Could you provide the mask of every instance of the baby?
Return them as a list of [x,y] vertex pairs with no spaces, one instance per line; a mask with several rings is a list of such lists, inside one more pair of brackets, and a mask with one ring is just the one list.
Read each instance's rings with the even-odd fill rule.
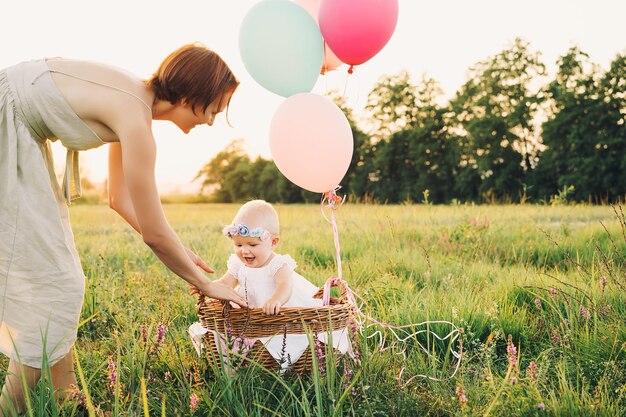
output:
[[[215,281],[237,289],[246,299],[250,308],[261,308],[265,314],[272,315],[278,314],[282,307],[322,307],[322,299],[312,298],[319,289],[295,271],[296,263],[289,255],[281,255],[274,252],[280,240],[280,231],[278,215],[270,204],[262,200],[254,200],[246,203],[240,208],[231,225],[224,227],[223,234],[232,240],[235,252],[227,261],[228,272]],[[287,334],[283,349],[284,335],[279,335],[258,339],[263,343],[270,354],[284,367],[296,362],[309,345],[308,337],[304,334]],[[333,332],[333,346],[343,354],[351,348],[346,329]],[[318,334],[320,341],[326,342],[326,334]]]

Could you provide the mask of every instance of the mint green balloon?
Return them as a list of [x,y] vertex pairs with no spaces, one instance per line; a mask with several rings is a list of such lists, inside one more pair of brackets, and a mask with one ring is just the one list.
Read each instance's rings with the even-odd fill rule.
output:
[[248,72],[259,84],[270,91],[285,97],[304,92],[310,92],[314,86],[319,75],[323,60],[323,40],[318,25],[305,9],[288,0],[263,0],[250,9],[242,22],[239,35],[239,46],[241,57]]

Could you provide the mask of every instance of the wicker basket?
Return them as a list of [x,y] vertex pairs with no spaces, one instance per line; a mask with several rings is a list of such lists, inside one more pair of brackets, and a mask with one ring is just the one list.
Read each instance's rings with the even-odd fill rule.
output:
[[[316,307],[297,308],[291,307],[281,308],[279,315],[267,315],[263,313],[261,308],[231,308],[229,303],[207,297],[200,292],[196,308],[202,327],[223,334],[227,333],[227,324],[230,324],[230,334],[235,337],[244,338],[255,338],[282,335],[286,333],[295,334],[313,333],[341,330],[346,328],[353,313],[353,306],[348,301],[348,289],[341,280],[335,287],[339,288],[340,297],[330,297],[330,306]],[[258,363],[267,368],[276,369],[280,367],[278,363],[258,340],[247,353],[246,357]],[[312,355],[308,347],[292,368],[299,373],[306,373],[311,371],[312,365]],[[213,334],[209,332],[205,336],[205,345],[208,357],[214,360],[220,358],[219,350],[215,343]],[[322,287],[313,298],[323,298],[323,288]]]

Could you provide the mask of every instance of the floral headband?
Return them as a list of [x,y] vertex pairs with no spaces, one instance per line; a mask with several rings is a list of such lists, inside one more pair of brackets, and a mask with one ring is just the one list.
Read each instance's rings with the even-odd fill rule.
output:
[[241,223],[237,225],[228,225],[224,227],[222,231],[225,237],[232,238],[233,236],[252,237],[259,237],[262,241],[272,238],[272,233],[259,227],[252,229],[250,229],[245,223]]

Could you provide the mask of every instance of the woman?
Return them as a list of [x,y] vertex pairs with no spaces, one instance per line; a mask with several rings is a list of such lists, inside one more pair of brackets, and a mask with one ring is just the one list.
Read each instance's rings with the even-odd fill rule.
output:
[[[170,270],[211,297],[232,301],[244,305],[245,301],[230,288],[208,281],[198,267],[208,272],[214,272],[196,254],[184,247],[164,217],[154,176],[156,147],[151,128],[151,120],[169,120],[186,133],[199,124],[212,125],[216,115],[226,110],[232,95],[239,83],[223,60],[215,53],[200,45],[186,45],[169,55],[150,79],[145,81],[118,69],[100,64],[58,58],[26,62],[0,71],[0,351],[11,359],[0,399],[0,412],[13,407],[23,410],[23,377],[31,388],[40,377],[44,348],[51,368],[53,386],[63,392],[75,381],[72,354],[85,287],[84,277],[74,244],[66,204],[81,194],[77,151],[109,144],[109,205],[141,235],[144,241]],[[68,149],[65,176],[61,187],[55,177],[49,142],[58,138]]]

